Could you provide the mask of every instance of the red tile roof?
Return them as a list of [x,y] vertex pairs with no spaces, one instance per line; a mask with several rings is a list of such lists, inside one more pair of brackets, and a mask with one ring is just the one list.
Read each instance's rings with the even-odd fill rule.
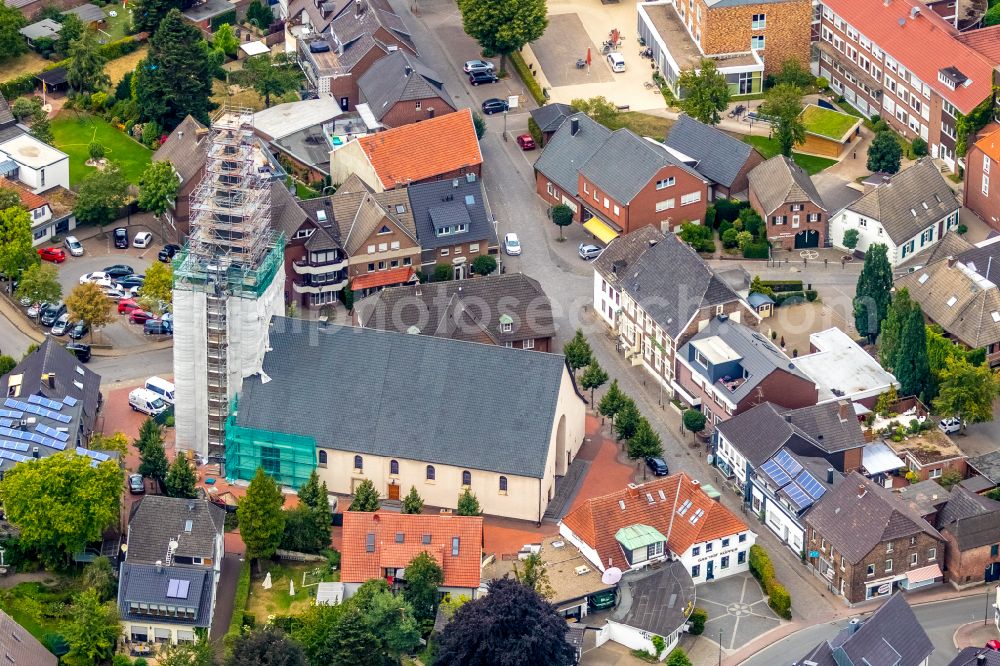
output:
[[25,186],[17,181],[6,179],[0,179],[0,188],[13,189],[19,194],[22,204],[30,211],[43,207],[48,203],[44,198],[32,192]]
[[[429,514],[401,514],[390,512],[363,513],[347,511],[344,515],[341,551],[341,582],[360,583],[383,576],[386,568],[403,569],[418,553],[427,552],[441,565],[444,575],[444,587],[476,588],[480,585],[483,535],[483,517]],[[369,534],[374,534],[374,552],[367,552],[366,545]],[[452,544],[455,537],[459,538],[459,556],[452,556]],[[397,534],[403,534],[402,544],[397,542]],[[429,535],[430,544],[424,544],[425,535]]]
[[[889,55],[898,61],[921,80],[947,99],[963,113],[968,113],[992,93],[992,66],[988,59],[959,40],[957,30],[918,0],[823,0],[824,5],[852,25]],[[968,86],[960,86],[954,91],[938,81],[938,70],[954,66],[972,81]],[[919,9],[919,16],[911,18],[912,8]]]
[[993,64],[1000,64],[1000,24],[988,27],[961,33],[957,37],[960,41],[981,54]]
[[980,138],[975,142],[975,148],[981,151],[995,162],[1000,163],[1000,125],[991,122],[980,134]]
[[[694,544],[738,534],[748,530],[747,524],[719,503],[708,497],[698,484],[682,472],[586,501],[564,517],[562,523],[583,541],[598,552],[602,567],[615,566],[627,571],[629,565],[615,536],[620,528],[641,524],[651,526],[667,537],[667,546],[672,553],[683,554]],[[678,514],[687,499],[692,503],[683,516]],[[704,512],[697,521],[691,521],[699,510]]]
[[385,189],[392,189],[396,186],[427,179],[464,168],[470,168],[482,164],[482,156],[470,109],[463,109],[456,112],[377,133],[357,139],[379,177]]
[[409,283],[414,278],[415,274],[411,266],[398,268],[375,272],[362,275],[355,278],[351,281],[350,287],[352,291]]

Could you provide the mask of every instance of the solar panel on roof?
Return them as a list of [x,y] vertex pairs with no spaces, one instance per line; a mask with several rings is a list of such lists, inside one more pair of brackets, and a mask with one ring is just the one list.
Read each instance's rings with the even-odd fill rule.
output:
[[52,400],[43,396],[33,394],[28,397],[28,403],[39,405],[46,408],[58,411],[63,407],[62,402]]
[[23,442],[15,442],[3,440],[0,440],[0,448],[10,450],[27,452],[29,449],[29,445]]
[[12,427],[15,422],[13,419],[0,417],[0,427]]
[[62,442],[69,440],[69,434],[47,425],[43,424],[37,424],[35,428],[37,432]]
[[0,409],[0,417],[4,417],[16,419],[20,419],[24,416],[23,412],[14,410]]
[[803,488],[803,489],[813,500],[817,500],[826,492],[826,488],[813,476],[808,472],[803,470],[796,479],[796,483]]
[[75,452],[79,455],[87,456],[97,461],[102,462],[109,460],[111,458],[106,454],[94,451],[81,447],[76,447]]
[[8,408],[18,409],[22,409],[27,404],[12,398],[7,398],[4,403],[4,406]]
[[792,477],[798,474],[803,469],[801,464],[792,457],[789,452],[784,449],[780,449],[774,457],[775,462]]
[[66,405],[71,407],[76,405],[79,401],[75,398],[71,396],[65,396],[62,401]]
[[51,419],[63,423],[69,423],[72,419],[68,414],[62,414],[46,408],[31,404],[27,404],[22,407],[25,412]]
[[17,462],[26,462],[29,458],[25,456],[19,454],[4,450],[0,450],[0,458],[3,458]]
[[791,481],[791,477],[772,459],[767,461],[761,465],[761,469],[779,488],[784,486]]
[[794,482],[782,489],[792,503],[796,506],[799,511],[811,505],[813,502],[812,498],[799,486]]

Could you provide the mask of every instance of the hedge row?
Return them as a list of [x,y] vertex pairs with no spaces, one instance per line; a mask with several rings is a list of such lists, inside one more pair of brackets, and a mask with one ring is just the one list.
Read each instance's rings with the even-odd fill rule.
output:
[[227,650],[231,649],[232,642],[241,635],[244,622],[244,613],[248,600],[250,589],[251,570],[249,558],[245,558],[241,568],[234,599],[234,603],[232,616],[229,628],[225,636],[224,641]]
[[805,301],[814,302],[818,297],[818,292],[815,290],[806,290],[804,291],[780,292],[774,295],[775,306],[777,307],[782,305],[789,301],[793,304]]
[[743,257],[747,259],[768,259],[770,255],[770,245],[765,239],[757,242],[747,244],[744,248],[743,253]]
[[538,105],[544,105],[547,101],[541,88],[519,52],[515,51],[510,54],[510,59],[515,69],[526,87]]
[[767,280],[762,282],[762,285],[768,287],[775,293],[796,291],[800,293],[803,289],[803,280]]
[[769,606],[780,616],[787,620],[791,620],[791,598],[786,588],[778,582],[775,575],[773,565],[766,551],[760,546],[755,544],[749,550],[749,567],[751,572],[760,583],[768,597]]

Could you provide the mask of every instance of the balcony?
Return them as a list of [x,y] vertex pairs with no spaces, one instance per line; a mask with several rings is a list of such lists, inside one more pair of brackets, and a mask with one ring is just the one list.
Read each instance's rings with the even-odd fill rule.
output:
[[333,281],[321,284],[311,284],[302,280],[294,280],[292,284],[293,291],[298,294],[314,294],[336,292],[340,291],[349,283],[345,274],[344,278],[338,281]]
[[312,262],[305,258],[294,261],[292,264],[293,271],[297,274],[302,275],[315,275],[338,271],[346,269],[349,260],[345,257],[336,260],[327,262]]

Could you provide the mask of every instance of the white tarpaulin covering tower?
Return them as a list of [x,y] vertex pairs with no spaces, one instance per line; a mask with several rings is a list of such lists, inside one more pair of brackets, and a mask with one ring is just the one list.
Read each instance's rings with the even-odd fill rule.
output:
[[220,461],[224,455],[225,424],[233,396],[241,389],[242,378],[259,370],[265,349],[267,328],[272,315],[285,312],[282,269],[284,240],[271,230],[270,170],[253,135],[252,109],[225,108],[214,118],[204,177],[190,197],[191,227],[188,244],[174,261],[174,370],[177,447],[193,450],[201,457]]

